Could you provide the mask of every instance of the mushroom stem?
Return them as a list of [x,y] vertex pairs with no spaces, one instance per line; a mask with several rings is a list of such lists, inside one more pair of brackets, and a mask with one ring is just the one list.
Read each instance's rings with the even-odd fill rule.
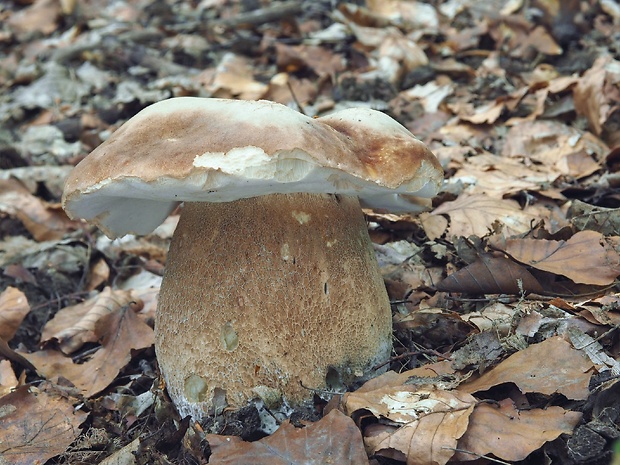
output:
[[391,350],[391,313],[387,295],[357,198],[339,195],[298,193],[269,195],[225,203],[186,203],[169,251],[156,320],[156,345],[157,357],[170,395],[182,415],[190,414],[198,421],[213,411],[215,394],[225,392],[227,404],[238,409],[252,398],[283,399],[293,405],[312,399],[313,392],[305,388],[325,389],[334,379],[346,384],[371,376],[374,365],[388,358]]

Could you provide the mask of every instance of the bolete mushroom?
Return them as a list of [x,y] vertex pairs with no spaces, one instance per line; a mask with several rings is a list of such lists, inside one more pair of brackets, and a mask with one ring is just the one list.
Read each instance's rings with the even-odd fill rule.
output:
[[358,200],[369,207],[403,211],[421,211],[439,190],[443,171],[433,154],[405,128],[383,113],[367,109],[347,109],[314,120],[280,104],[266,101],[240,101],[183,97],[152,104],[132,118],[74,168],[66,183],[62,204],[71,218],[82,218],[97,225],[109,237],[152,232],[181,201],[185,203],[169,250],[156,318],[156,355],[169,393],[181,414],[203,419],[213,408],[215,395],[237,409],[253,398],[283,399],[291,405],[304,403],[333,380],[347,384],[370,377],[374,366],[388,358],[392,347],[390,305]]

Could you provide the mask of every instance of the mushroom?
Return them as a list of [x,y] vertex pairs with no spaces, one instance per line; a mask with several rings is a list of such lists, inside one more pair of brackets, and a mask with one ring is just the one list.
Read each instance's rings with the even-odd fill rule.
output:
[[169,394],[181,414],[204,420],[224,396],[227,405],[238,409],[257,397],[272,405],[283,400],[292,406],[307,402],[316,390],[340,383],[346,385],[372,377],[374,367],[391,354],[391,314],[389,301],[368,234],[360,204],[395,211],[419,212],[427,207],[442,183],[442,169],[433,154],[403,126],[381,112],[368,109],[350,109],[313,119],[274,102],[182,97],[156,103],[139,112],[74,168],[65,185],[62,205],[71,218],[82,218],[98,226],[109,237],[150,233],[183,201],[184,205],[168,254],[155,323],[157,357]]

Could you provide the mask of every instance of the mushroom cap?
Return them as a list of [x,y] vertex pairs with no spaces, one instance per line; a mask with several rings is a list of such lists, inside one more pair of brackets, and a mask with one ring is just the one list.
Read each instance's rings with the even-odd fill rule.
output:
[[427,208],[429,201],[439,190],[443,177],[442,168],[432,152],[405,128],[387,115],[370,109],[348,109],[318,118],[310,118],[283,105],[268,101],[248,101],[187,97],[180,97],[159,102],[149,106],[130,119],[75,167],[66,182],[62,201],[64,209],[71,218],[82,218],[96,225],[111,239],[130,233],[147,234],[155,229],[181,201],[225,202],[275,193],[326,193],[356,195],[365,206],[393,211],[417,212]]

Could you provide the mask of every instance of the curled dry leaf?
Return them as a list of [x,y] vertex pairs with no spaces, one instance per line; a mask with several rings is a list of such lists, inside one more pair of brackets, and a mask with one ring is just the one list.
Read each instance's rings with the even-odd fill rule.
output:
[[436,289],[442,292],[458,292],[472,294],[520,294],[524,292],[543,293],[543,288],[533,275],[523,266],[503,256],[484,253],[480,255],[477,261],[452,274],[437,284]]
[[360,432],[353,421],[335,409],[318,422],[310,424],[302,428],[296,428],[288,421],[284,422],[274,434],[254,442],[245,442],[238,437],[222,436],[210,434],[206,436],[212,452],[209,463],[215,465],[235,465],[240,464],[267,465],[320,465],[328,463],[343,465],[362,465],[368,463]]
[[604,286],[611,284],[620,273],[620,254],[607,239],[599,233],[594,231],[580,231],[566,241],[562,240],[558,241],[538,239],[516,239],[506,240],[496,245],[516,260],[537,269],[564,276],[578,283]]
[[524,393],[534,392],[549,395],[557,393],[562,394],[570,399],[579,400],[586,399],[589,393],[588,385],[593,364],[584,355],[581,351],[572,348],[570,344],[560,337],[551,337],[545,341],[533,345],[512,355],[495,367],[491,369],[475,380],[464,383],[459,386],[460,391],[471,393],[485,391],[495,386],[505,383],[514,383]]
[[468,429],[458,442],[458,449],[472,453],[459,452],[455,455],[454,460],[468,461],[475,460],[481,455],[491,454],[503,460],[516,461],[524,460],[528,455],[537,450],[546,442],[556,439],[561,433],[570,434],[581,419],[582,414],[578,412],[567,411],[559,407],[554,406],[544,409],[516,410],[511,399],[507,399],[499,403],[499,407],[483,403],[476,406],[470,418]]
[[26,297],[20,290],[12,287],[7,287],[0,295],[0,338],[8,342],[12,339],[24,318],[30,312],[30,307]]
[[76,223],[70,220],[58,205],[49,204],[29,192],[27,188],[15,179],[0,180],[0,211],[13,215],[22,222],[25,227],[37,241],[57,240],[62,238],[66,232],[76,227]]
[[0,462],[15,465],[28,465],[45,463],[49,459],[64,452],[80,433],[79,426],[86,418],[87,414],[79,410],[75,410],[70,400],[65,397],[43,391],[31,386],[22,386],[15,391],[0,398],[0,410],[2,420]]
[[131,359],[133,350],[143,349],[151,346],[154,342],[154,334],[152,328],[142,321],[134,309],[128,306],[124,306],[98,320],[93,331],[97,340],[101,340],[101,348],[95,352],[94,356],[84,363],[80,364],[73,363],[72,359],[58,351],[46,350],[24,355],[48,380],[61,376],[67,379],[83,392],[84,396],[91,397],[107,387],[113,381],[120,371]]
[[134,308],[138,312],[144,304],[129,291],[116,290],[106,287],[100,294],[82,303],[62,309],[45,326],[42,332],[41,339],[42,344],[56,338],[62,353],[69,354],[79,349],[85,342],[97,342],[97,336],[95,332],[95,327],[98,321],[105,316],[116,312],[136,301]]
[[476,403],[476,398],[463,392],[442,390],[405,384],[404,386],[389,387],[361,393],[355,392],[346,394],[343,400],[343,408],[347,414],[355,416],[357,411],[369,412],[376,417],[398,424],[401,428],[386,430],[379,434],[373,434],[370,443],[366,441],[373,454],[393,456],[393,451],[400,451],[407,459],[407,464],[426,465],[444,465],[453,456],[458,440],[466,431],[469,417]]

